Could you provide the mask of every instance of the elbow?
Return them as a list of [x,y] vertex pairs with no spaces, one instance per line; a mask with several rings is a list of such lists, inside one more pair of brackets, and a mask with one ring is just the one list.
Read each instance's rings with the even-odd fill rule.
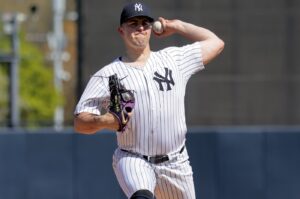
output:
[[225,42],[221,39],[219,39],[218,44],[218,54],[220,54],[223,50],[225,46]]
[[74,125],[74,130],[76,133],[88,135],[95,134],[96,132],[90,129],[79,127]]
[[85,134],[89,133],[87,132],[82,128],[78,125],[77,126],[75,121],[74,123],[74,128],[73,128],[76,133]]
[[208,64],[209,63],[219,55],[223,50],[225,46],[225,42],[222,39],[216,38],[207,44],[203,49],[206,49],[203,52],[204,56],[203,61],[204,65]]
[[89,128],[87,128],[87,126],[83,124],[82,120],[81,122],[79,118],[75,118],[74,120],[74,124],[73,127],[75,128],[73,128],[75,132],[82,134],[87,134],[87,135],[91,134],[95,134],[96,133],[93,129]]

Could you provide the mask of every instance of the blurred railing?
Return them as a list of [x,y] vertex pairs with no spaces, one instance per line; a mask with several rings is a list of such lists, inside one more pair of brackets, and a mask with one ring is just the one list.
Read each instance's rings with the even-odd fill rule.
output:
[[[202,127],[190,129],[187,135],[187,146],[193,168],[197,198],[212,199],[298,199],[300,194],[300,127],[278,127],[267,126],[263,127]],[[67,129],[62,133],[57,133],[52,129],[42,129],[34,131],[12,131],[8,129],[1,129],[0,138],[0,198],[11,199],[57,199],[61,198],[68,199],[94,199],[103,198],[108,199],[125,198],[116,181],[111,165],[113,152],[116,146],[115,134],[111,132],[101,132],[91,136],[77,134],[71,129]]]

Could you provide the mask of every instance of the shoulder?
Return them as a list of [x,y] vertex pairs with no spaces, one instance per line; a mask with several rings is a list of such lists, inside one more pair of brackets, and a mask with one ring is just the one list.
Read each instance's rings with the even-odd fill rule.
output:
[[106,65],[100,69],[95,73],[94,74],[93,76],[97,76],[108,77],[116,73],[120,70],[120,67],[122,67],[122,64],[120,60],[118,59],[120,58],[117,58],[110,63]]
[[188,44],[181,46],[173,46],[165,48],[154,53],[159,58],[166,60],[168,60],[180,65],[182,61],[183,60],[195,57],[197,58],[201,58],[202,56],[201,47],[201,43],[199,42],[193,42],[195,43]]
[[200,49],[201,47],[201,43],[199,42],[193,42],[195,43],[188,44],[181,46],[173,46],[165,48],[157,52],[158,53],[176,55],[181,54],[188,51],[196,49]]

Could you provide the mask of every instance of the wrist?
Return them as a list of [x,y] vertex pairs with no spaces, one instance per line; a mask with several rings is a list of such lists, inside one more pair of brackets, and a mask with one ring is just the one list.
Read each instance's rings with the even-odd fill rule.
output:
[[101,116],[101,123],[104,124],[104,128],[111,130],[116,131],[119,129],[119,123],[116,117],[112,114],[108,112],[107,113]]

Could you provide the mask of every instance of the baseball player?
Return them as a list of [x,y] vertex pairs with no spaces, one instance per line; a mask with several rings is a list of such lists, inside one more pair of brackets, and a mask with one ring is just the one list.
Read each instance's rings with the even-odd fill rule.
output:
[[[192,169],[190,165],[188,153],[185,145],[187,128],[185,118],[184,97],[187,83],[191,76],[201,70],[223,50],[224,42],[212,32],[204,28],[177,19],[171,20],[160,17],[161,27],[154,27],[161,30],[154,32],[152,26],[154,19],[149,9],[144,3],[137,2],[128,4],[122,10],[118,31],[125,45],[125,50],[124,54],[102,68],[92,76],[77,105],[75,112],[74,127],[76,131],[86,134],[93,134],[104,129],[116,131],[118,146],[113,156],[113,168],[118,181],[127,198],[137,199],[195,199],[195,193]],[[155,52],[151,50],[149,42],[151,34],[155,34],[158,38],[162,38],[178,34],[192,42],[180,47],[171,46]],[[119,95],[112,95],[111,82],[111,77],[118,77],[122,88],[132,91],[134,105],[131,111],[125,111],[122,105],[128,101]],[[122,102],[120,107],[115,108],[121,98]],[[109,100],[115,105],[105,106]]]

